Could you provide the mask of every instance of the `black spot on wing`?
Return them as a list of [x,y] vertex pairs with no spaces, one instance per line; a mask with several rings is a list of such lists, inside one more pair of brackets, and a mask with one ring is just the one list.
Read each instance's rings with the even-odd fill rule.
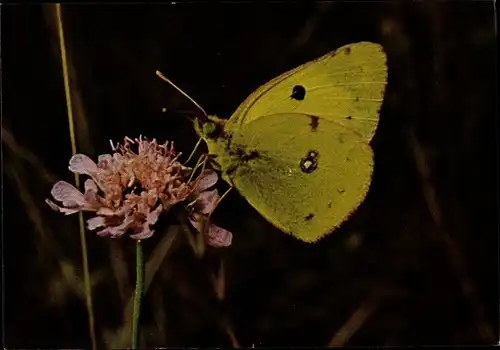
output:
[[243,162],[247,162],[247,161],[261,157],[260,153],[258,151],[254,150],[247,150],[245,146],[239,144],[235,144],[233,149],[227,148],[226,148],[229,152],[230,154],[235,156],[240,160]]
[[307,158],[313,160],[319,156],[317,155],[319,155],[317,151],[312,150],[307,153]]
[[346,116],[345,119],[350,120],[352,120],[352,117],[350,116]]
[[314,218],[314,214],[313,213],[309,213],[308,215],[304,217],[305,222],[306,221],[309,221],[313,219]]
[[292,90],[292,94],[289,96],[293,99],[300,101],[304,100],[306,93],[306,89],[301,85],[295,85]]
[[306,158],[302,158],[300,163],[300,167],[303,173],[312,173],[315,169],[316,171],[317,166],[314,162]]
[[309,127],[310,125],[312,131],[316,131],[318,127],[319,123],[319,118],[315,116],[309,116],[311,120],[309,124]]
[[248,153],[243,155],[241,158],[243,161],[248,161],[253,159],[260,158],[260,153],[257,151],[252,151]]
[[226,169],[226,174],[229,175],[230,178],[232,174],[237,170],[240,165],[241,164],[236,163],[234,164],[233,164],[229,167]]
[[247,151],[243,145],[235,144],[233,149],[227,148],[229,154],[237,157],[238,161],[231,165],[226,171],[227,174],[231,176],[242,164],[254,159],[258,158],[262,155],[257,151]]
[[319,155],[318,151],[312,150],[308,151],[308,152],[305,157],[300,160],[300,164],[299,164],[302,171],[302,172],[307,173],[311,173],[313,172],[317,169],[318,165],[318,161]]
[[346,47],[344,52],[345,52],[346,55],[350,55],[351,51],[351,48],[350,47]]
[[332,206],[332,202],[329,202],[328,204],[328,208],[331,208]]
[[341,194],[345,192],[345,189],[337,189],[337,191],[340,195]]

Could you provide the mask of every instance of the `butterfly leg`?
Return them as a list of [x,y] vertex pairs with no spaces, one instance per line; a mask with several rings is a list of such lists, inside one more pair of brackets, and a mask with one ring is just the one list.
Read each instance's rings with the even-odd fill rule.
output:
[[186,161],[185,162],[184,164],[186,165],[191,159],[192,158],[199,147],[201,143],[202,139],[201,137],[200,137],[193,150]]
[[206,154],[203,154],[198,160],[195,165],[191,172],[188,182],[191,182],[193,179],[195,175],[197,169],[201,166],[203,171],[208,158]]
[[211,215],[212,214],[223,199],[233,188],[233,186],[232,186],[227,190],[226,190],[222,196],[218,199],[213,209],[209,214],[207,218],[207,222],[210,219]]

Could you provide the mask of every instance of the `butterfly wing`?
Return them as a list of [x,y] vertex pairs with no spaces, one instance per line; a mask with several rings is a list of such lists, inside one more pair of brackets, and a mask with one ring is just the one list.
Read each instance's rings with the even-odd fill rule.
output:
[[343,126],[352,128],[359,133],[362,133],[366,140],[371,140],[378,123],[378,115],[383,99],[387,78],[386,56],[381,46],[377,44],[368,42],[360,42],[344,46],[317,59],[304,64],[273,79],[253,92],[238,108],[228,122],[227,127],[234,130],[243,125],[272,114],[289,113],[298,113],[318,116],[338,123]]
[[242,155],[223,170],[241,194],[270,222],[283,231],[289,233],[306,242],[314,242],[338,226],[354,211],[364,198],[369,186],[372,170],[372,150],[361,134],[352,130],[347,123],[345,126],[322,118],[316,118],[303,114],[273,114],[243,125],[240,131],[232,134],[228,153]]

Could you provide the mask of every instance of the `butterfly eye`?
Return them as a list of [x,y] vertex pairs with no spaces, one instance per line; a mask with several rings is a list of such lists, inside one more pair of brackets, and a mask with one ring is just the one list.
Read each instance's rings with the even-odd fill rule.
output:
[[221,128],[217,126],[218,125],[212,122],[207,122],[205,123],[204,123],[202,128],[203,134],[210,138],[216,138],[219,134],[221,130]]

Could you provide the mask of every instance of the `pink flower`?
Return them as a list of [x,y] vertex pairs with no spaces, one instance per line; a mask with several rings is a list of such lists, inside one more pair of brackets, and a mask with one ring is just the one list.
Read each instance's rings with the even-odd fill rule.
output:
[[[209,190],[218,180],[217,174],[212,170],[205,170],[193,181],[187,180],[192,170],[178,162],[172,143],[158,144],[154,138],[151,142],[141,138],[133,140],[126,137],[123,145],[112,146],[114,154],[99,155],[97,164],[87,156],[82,154],[74,154],[69,163],[69,168],[72,172],[89,176],[84,185],[84,193],[80,192],[77,188],[65,181],[59,181],[52,187],[51,194],[56,201],[62,202],[61,207],[49,199],[45,199],[50,208],[68,215],[83,211],[94,212],[95,216],[87,220],[87,229],[92,230],[100,229],[96,234],[113,238],[120,237],[127,232],[131,233],[130,237],[136,239],[145,239],[151,237],[154,232],[152,228],[163,211],[168,211],[172,206],[189,198],[193,206],[188,220],[199,231],[203,230],[203,225],[208,219],[209,214],[213,211],[220,197],[216,189]],[[209,245],[216,247],[228,247],[232,241],[232,233],[208,222],[206,233],[206,240]],[[130,149],[137,144],[137,154]]]
[[[196,198],[193,210],[189,216],[189,220],[194,228],[201,232],[209,214],[213,211],[220,197],[216,189],[209,190],[218,180],[217,174],[212,170],[204,170],[197,179],[193,191],[193,196]],[[205,230],[207,244],[208,244],[214,247],[226,247],[232,244],[232,233],[218,226],[208,222]]]
[[[57,205],[49,199],[45,200],[51,208],[67,215],[82,211],[88,211],[95,212],[96,216],[87,220],[87,226],[89,230],[102,229],[96,233],[102,236],[119,237],[129,230],[133,239],[143,239],[151,237],[154,231],[150,228],[157,220],[162,211],[167,211],[175,204],[185,200],[192,192],[194,186],[186,181],[186,177],[192,170],[179,163],[172,143],[160,145],[155,140],[149,141],[141,138],[133,140],[125,137],[124,145],[112,146],[114,153],[99,156],[97,164],[87,156],[82,154],[74,154],[69,163],[69,171],[89,176],[84,185],[85,190],[83,194],[72,185],[64,181],[57,182],[51,190],[51,194],[55,200],[62,202],[62,206]],[[131,145],[137,145],[137,154],[131,150]]]

